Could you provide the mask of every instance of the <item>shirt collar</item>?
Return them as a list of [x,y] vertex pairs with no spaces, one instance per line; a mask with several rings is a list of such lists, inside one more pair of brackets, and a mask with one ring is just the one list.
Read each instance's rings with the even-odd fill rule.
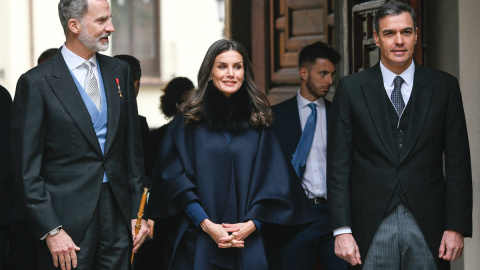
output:
[[[61,52],[67,65],[69,69],[69,70],[73,70],[79,67],[81,67],[86,60],[83,58],[77,55],[71,51],[66,47],[64,42],[64,44],[62,47]],[[93,57],[88,60],[88,61],[92,62],[95,67],[97,66],[96,54],[94,54]]]
[[394,80],[396,76],[400,76],[401,76],[407,86],[411,86],[413,82],[415,70],[415,65],[413,60],[411,64],[402,74],[398,75],[396,74],[386,68],[380,60],[380,67],[384,83],[389,86],[393,86]]
[[312,102],[306,99],[300,94],[300,90],[298,90],[297,95],[297,100],[298,108],[301,109],[308,106],[308,104],[312,103],[316,104],[317,107],[323,107],[324,105],[324,99],[322,98],[317,99],[316,101]]

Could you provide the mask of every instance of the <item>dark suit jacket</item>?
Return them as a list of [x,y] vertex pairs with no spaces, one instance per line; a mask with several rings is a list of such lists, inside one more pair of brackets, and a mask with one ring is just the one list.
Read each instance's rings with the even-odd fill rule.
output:
[[[59,49],[51,59],[22,75],[19,79],[13,104],[12,133],[12,155],[14,178],[19,184],[24,196],[27,215],[38,239],[60,224],[77,244],[81,240],[99,199],[103,175],[105,171],[119,207],[128,225],[131,219],[135,218],[140,204],[144,176],[143,156],[134,87],[128,64],[120,60],[97,54],[105,89],[108,107],[108,128],[105,146],[105,155],[103,155],[89,114]],[[120,96],[116,81],[117,77],[122,92]]]
[[13,181],[11,172],[10,151],[10,128],[11,116],[12,100],[10,94],[4,87],[0,85],[0,226],[11,224],[17,222],[25,217],[19,198],[18,194]]
[[[147,121],[146,117],[139,115],[139,120],[141,136],[142,143],[144,154],[143,159],[144,157],[144,162],[145,174],[150,178],[152,177],[153,167],[155,160],[155,156],[156,152],[154,152],[153,147],[153,142],[152,137]],[[151,185],[149,181],[146,181],[149,182],[145,184]]]
[[400,182],[412,211],[435,259],[439,269],[448,269],[448,263],[438,260],[438,250],[444,230],[454,230],[463,232],[465,236],[472,236],[472,185],[469,146],[465,118],[458,81],[452,75],[415,65],[414,83],[410,99],[411,113],[400,158],[398,156],[388,113],[388,103],[379,64],[371,68],[356,74],[342,78],[334,98],[328,132],[327,161],[327,188],[328,192],[331,229],[350,225],[364,262],[371,241],[385,213],[389,201],[398,182]]
[[[276,105],[272,106],[272,110],[274,114],[274,123],[273,127],[278,138],[287,157],[291,160],[300,139],[302,132],[298,108],[297,97],[295,94],[295,96],[283,102]],[[325,103],[327,123],[329,118],[331,104],[328,100],[324,99]]]

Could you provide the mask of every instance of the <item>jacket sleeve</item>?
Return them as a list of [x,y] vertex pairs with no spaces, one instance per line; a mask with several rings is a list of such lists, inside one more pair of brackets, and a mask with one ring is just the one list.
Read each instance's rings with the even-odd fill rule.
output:
[[61,225],[58,217],[52,206],[50,194],[46,189],[44,180],[40,174],[42,168],[45,137],[46,133],[46,122],[44,108],[44,101],[39,88],[40,83],[32,76],[28,74],[23,74],[18,81],[12,110],[11,141],[11,151],[14,180],[19,187],[23,195],[26,209],[26,213],[33,227],[34,232],[39,239],[53,229]]
[[455,78],[450,89],[452,89],[446,112],[444,136],[444,143],[446,186],[446,201],[445,205],[447,218],[446,223],[446,230],[453,230],[461,232],[467,237],[472,237],[472,182],[471,163],[469,145],[464,110],[458,81]]
[[352,121],[347,97],[343,81],[341,80],[336,92],[330,111],[330,116],[328,128],[327,143],[327,188],[330,228],[333,230],[343,227],[352,227],[351,216],[350,183],[352,156]]
[[[127,176],[132,211],[131,215],[133,219],[137,218],[137,214],[140,206],[143,189],[145,176],[143,158],[143,150],[138,113],[136,98],[134,89],[133,78],[128,65],[126,65],[127,73],[127,88],[124,94],[125,94],[127,99],[126,126],[124,144],[124,160]],[[147,218],[145,214],[144,219]]]

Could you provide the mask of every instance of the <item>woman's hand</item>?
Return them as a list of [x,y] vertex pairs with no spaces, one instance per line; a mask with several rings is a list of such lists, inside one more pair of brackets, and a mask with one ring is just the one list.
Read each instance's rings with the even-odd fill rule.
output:
[[233,235],[229,235],[229,233],[235,233],[239,231],[239,228],[233,227],[228,228],[219,224],[215,224],[208,219],[204,219],[200,224],[202,230],[209,234],[212,239],[217,243],[219,248],[244,247],[244,241],[235,239]]
[[230,224],[224,223],[223,226],[226,229],[237,229],[236,231],[232,231],[231,235],[233,239],[242,241],[244,240],[252,233],[256,230],[256,227],[253,221],[249,220],[249,221],[242,223]]

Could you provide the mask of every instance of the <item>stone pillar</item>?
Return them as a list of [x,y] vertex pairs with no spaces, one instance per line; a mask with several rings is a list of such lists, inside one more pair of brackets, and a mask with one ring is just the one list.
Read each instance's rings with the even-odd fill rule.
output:
[[458,0],[459,38],[459,76],[466,116],[470,145],[473,175],[473,239],[466,239],[466,243],[464,255],[464,269],[478,269],[480,262],[479,249],[480,251],[480,105],[480,54],[479,50],[480,38],[480,31],[478,27],[480,24],[480,17],[478,13],[480,9],[480,1],[476,0]]

